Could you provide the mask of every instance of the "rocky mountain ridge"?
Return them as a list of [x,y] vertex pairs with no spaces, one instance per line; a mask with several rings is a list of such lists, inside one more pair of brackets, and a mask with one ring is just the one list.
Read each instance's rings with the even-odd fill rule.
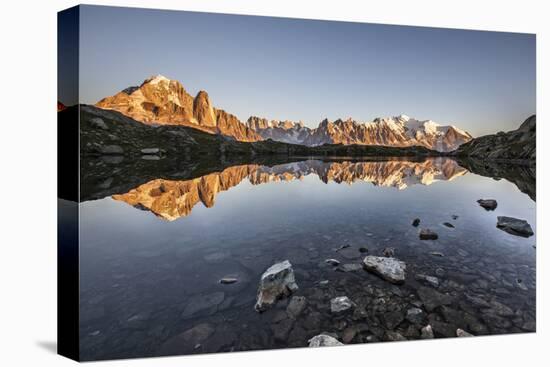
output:
[[314,129],[307,128],[301,122],[295,123],[288,121],[270,121],[254,116],[248,119],[247,126],[256,132],[265,139],[269,138],[277,141],[312,146],[327,144],[339,144],[380,145],[405,147],[410,146],[422,146],[442,152],[453,151],[462,144],[471,140],[472,136],[468,133],[452,125],[444,126],[430,120],[420,121],[405,115],[395,117],[377,118],[370,122],[364,123],[356,121],[350,118],[345,120],[339,119],[333,122],[325,119]]
[[442,152],[448,152],[454,150],[460,145],[472,139],[470,134],[454,126],[442,126],[430,120],[420,121],[404,115],[386,118],[378,118],[371,122],[363,123],[350,119],[345,120],[339,119],[333,122],[324,119],[317,128],[312,129],[299,122],[270,120],[252,115],[245,124],[235,116],[221,109],[215,108],[207,92],[201,91],[193,98],[179,81],[169,79],[159,74],[146,79],[140,86],[131,86],[112,96],[104,98],[97,103],[97,107],[114,110],[143,123],[151,125],[180,125],[192,127],[209,133],[221,135],[245,142],[251,142],[269,139],[280,142],[310,146],[319,146],[324,144],[363,145],[381,145],[399,147],[421,146]]
[[534,163],[536,159],[536,115],[532,115],[523,122],[518,129],[507,132],[501,132],[476,138],[458,148],[458,149],[451,154],[462,157],[469,157],[480,158],[486,160],[497,160],[516,161],[526,163]]
[[239,121],[237,117],[223,110],[214,107],[206,91],[200,91],[194,98],[190,95],[179,81],[169,79],[161,75],[157,75],[147,79],[139,86],[128,87],[113,96],[104,98],[96,103],[97,107],[114,110],[145,124],[152,125],[178,125],[189,126],[207,132],[227,136],[239,141],[249,142],[263,140],[258,134]]

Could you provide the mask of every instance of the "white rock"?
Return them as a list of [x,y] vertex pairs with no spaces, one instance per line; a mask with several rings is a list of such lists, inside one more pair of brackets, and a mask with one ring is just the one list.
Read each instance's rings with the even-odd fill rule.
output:
[[257,295],[257,301],[255,305],[256,311],[260,312],[264,311],[273,305],[277,300],[288,296],[299,288],[296,283],[293,269],[291,263],[287,260],[273,265],[262,274]]
[[309,347],[315,347],[334,346],[340,346],[344,345],[344,344],[338,341],[338,340],[331,336],[323,334],[322,334],[315,336],[308,341],[309,345]]
[[394,258],[371,256],[366,256],[363,261],[364,265],[367,270],[376,274],[380,276],[384,279],[392,283],[397,284],[403,283],[405,280],[405,275],[406,265],[405,263]]
[[339,313],[344,312],[350,309],[354,306],[353,302],[346,296],[342,296],[340,297],[332,298],[330,304],[332,313]]
[[427,325],[421,329],[421,338],[424,339],[433,339],[434,337],[433,329],[432,329],[431,325]]
[[416,274],[415,278],[418,280],[425,282],[436,288],[439,286],[439,280],[437,277],[421,274]]

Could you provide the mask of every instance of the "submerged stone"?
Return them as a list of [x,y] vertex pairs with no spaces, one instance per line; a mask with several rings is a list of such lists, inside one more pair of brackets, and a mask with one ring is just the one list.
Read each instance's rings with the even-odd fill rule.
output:
[[237,278],[228,276],[227,277],[223,277],[219,282],[222,284],[232,284],[237,282],[238,280]]
[[415,279],[426,283],[434,287],[438,287],[439,285],[439,279],[436,277],[423,274],[416,274],[415,277]]
[[425,229],[421,229],[419,233],[419,238],[422,240],[437,240],[438,238],[438,234],[430,229],[424,228]]
[[338,297],[331,299],[330,306],[332,314],[333,313],[341,313],[349,310],[354,307],[354,303],[346,296],[340,296],[342,297]]
[[405,275],[406,265],[405,263],[394,258],[381,257],[373,256],[368,256],[364,258],[363,262],[366,269],[367,270],[376,274],[388,281],[395,284],[402,284],[405,280]]
[[156,154],[160,153],[160,149],[158,148],[143,148],[145,149],[141,149],[141,153],[144,154]]
[[453,301],[453,297],[447,294],[440,293],[432,288],[421,286],[417,292],[420,299],[423,302],[424,306],[428,312],[432,312],[436,308],[443,305],[450,305]]
[[395,249],[392,247],[387,247],[382,251],[382,255],[386,257],[393,257],[395,253]]
[[197,314],[204,312],[209,312],[215,311],[218,305],[222,303],[225,297],[224,292],[215,292],[210,294],[195,296],[197,297],[192,298],[185,308],[182,314],[182,318],[189,318]]
[[337,266],[340,264],[340,261],[330,258],[332,259],[326,259],[325,262],[330,265]]
[[305,297],[301,296],[293,296],[290,301],[287,307],[286,311],[289,316],[293,318],[297,317],[302,313],[306,306],[307,302]]
[[362,269],[362,265],[361,264],[353,263],[347,263],[349,264],[344,264],[340,266],[337,270],[344,272],[351,272],[358,271]]

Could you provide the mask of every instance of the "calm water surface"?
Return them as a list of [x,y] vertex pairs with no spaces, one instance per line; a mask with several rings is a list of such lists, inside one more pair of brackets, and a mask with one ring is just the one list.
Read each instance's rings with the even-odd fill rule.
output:
[[[394,339],[396,332],[408,339],[419,339],[421,327],[431,324],[436,337],[455,336],[457,327],[476,335],[535,331],[535,236],[527,238],[512,235],[496,228],[497,216],[504,215],[527,220],[536,234],[535,202],[510,182],[472,174],[450,159],[434,159],[421,162],[394,161],[362,162],[308,160],[269,167],[255,164],[235,166],[188,180],[153,179],[130,190],[81,204],[81,351],[83,359],[117,358],[306,346],[309,338],[326,331],[347,343],[375,342]],[[253,308],[261,274],[273,263],[287,259],[292,263],[299,289],[294,295],[307,297],[306,309],[294,320],[285,311],[289,299],[279,301],[275,307],[259,315]],[[343,263],[360,263],[366,254],[380,256],[386,247],[394,247],[395,257],[407,264],[406,283],[395,286],[364,270],[345,272],[324,262],[331,257]],[[352,312],[335,317],[330,311],[330,298],[346,295],[357,305]],[[421,241],[418,236],[419,228],[429,228],[440,235],[437,241]],[[498,200],[496,211],[486,211],[476,203],[481,197]],[[406,319],[407,311],[414,307],[423,310],[419,320]],[[235,276],[239,282],[227,286],[218,282],[224,276]],[[423,274],[438,277],[438,286],[421,280]],[[422,219],[418,229],[410,224],[415,217]]]

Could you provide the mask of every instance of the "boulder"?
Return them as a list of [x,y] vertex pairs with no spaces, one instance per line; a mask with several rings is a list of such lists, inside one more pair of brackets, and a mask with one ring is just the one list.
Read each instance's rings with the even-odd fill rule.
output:
[[336,314],[345,312],[353,308],[354,307],[354,303],[346,296],[340,296],[342,297],[338,297],[331,299],[330,304],[331,312]]
[[265,311],[280,299],[288,296],[299,288],[295,281],[295,275],[291,263],[287,260],[284,261],[274,264],[262,274],[257,294],[257,301],[255,305],[256,311],[261,312]]
[[366,270],[376,274],[388,281],[395,284],[402,284],[405,280],[405,275],[406,265],[405,263],[394,258],[372,256],[368,256],[364,258],[363,263]]
[[356,249],[348,247],[338,251],[340,255],[341,256],[346,259],[351,260],[353,260],[358,258],[361,256],[359,252]]
[[159,148],[143,148],[145,149],[141,149],[141,153],[144,154],[157,154],[161,152]]
[[425,315],[422,309],[415,307],[411,307],[413,308],[408,309],[406,315],[406,319],[413,324],[421,324],[424,320],[425,319]]
[[108,130],[108,127],[104,121],[104,120],[98,117],[95,117],[90,119],[90,125],[91,123],[92,127],[101,129],[105,130]]
[[419,233],[419,238],[422,240],[437,240],[438,238],[438,234],[431,230],[426,228],[422,229],[421,229]]
[[427,325],[421,329],[421,339],[433,339],[434,337],[433,329],[432,329],[431,325]]
[[459,328],[456,331],[456,336],[459,337],[470,337],[475,336]]
[[99,150],[101,154],[106,155],[120,155],[124,154],[124,152],[123,148],[117,145],[108,145],[104,146],[101,146]]
[[497,205],[497,201],[492,199],[479,199],[477,201],[479,205],[488,211],[492,211],[496,209],[498,204]]
[[497,216],[497,228],[502,230],[513,235],[525,237],[531,237],[534,233],[529,223],[525,220],[518,219],[511,217],[501,216]]
[[344,345],[344,344],[340,342],[335,338],[331,336],[323,334],[322,334],[315,336],[308,341],[309,345],[309,347],[315,347],[334,346],[339,346]]

